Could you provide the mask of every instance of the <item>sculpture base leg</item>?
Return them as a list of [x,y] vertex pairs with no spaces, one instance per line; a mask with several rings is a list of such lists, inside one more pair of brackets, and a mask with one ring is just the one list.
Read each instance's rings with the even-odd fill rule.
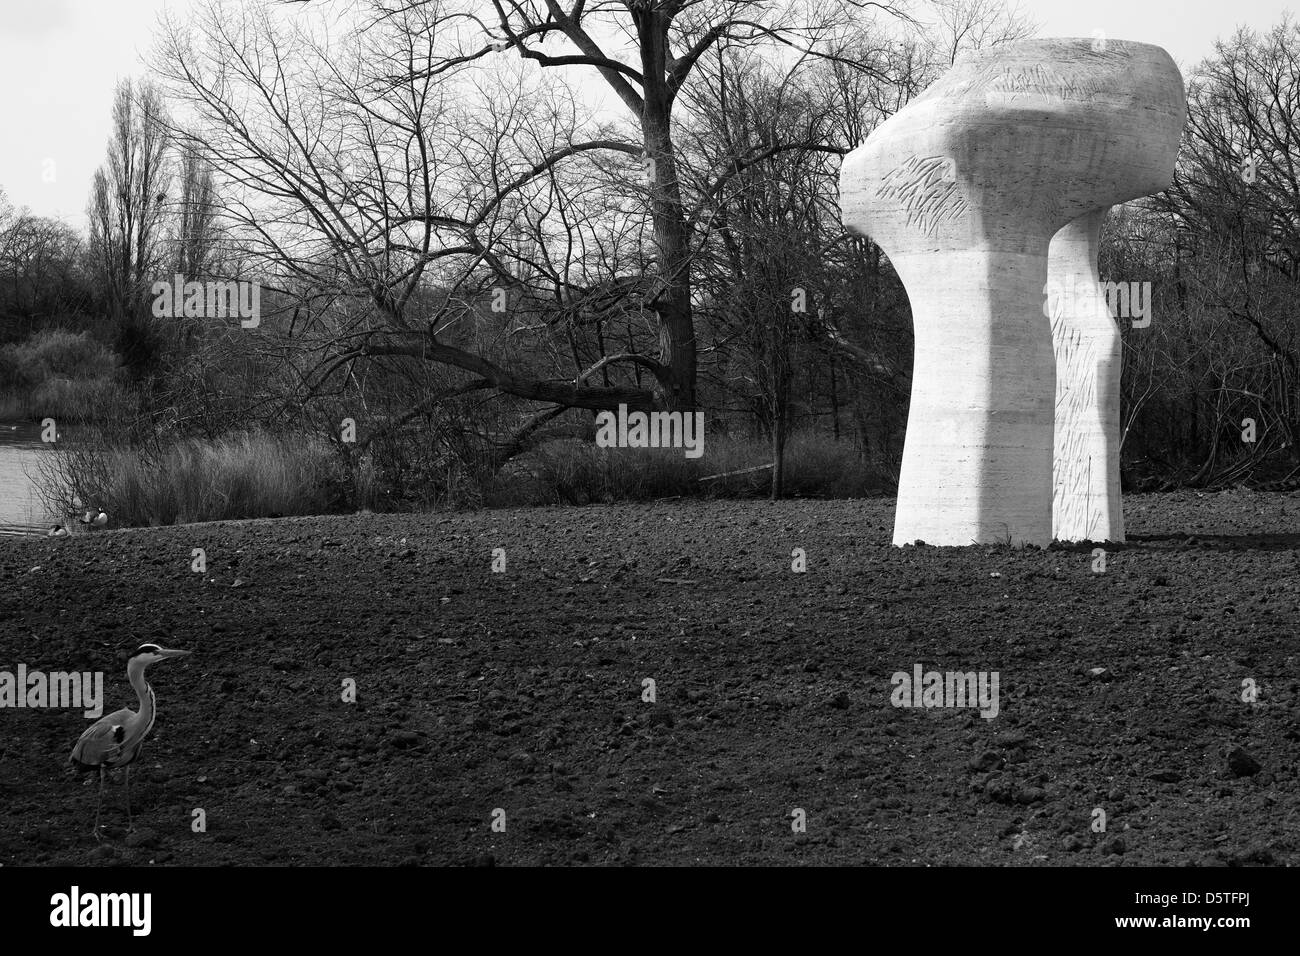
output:
[[1057,368],[1055,426],[1053,534],[1059,541],[1124,541],[1120,479],[1120,403],[1121,341],[1119,329],[1099,291],[1098,253],[1101,229],[1107,210],[1096,211],[1062,228],[1051,242],[1049,257],[1048,303]]
[[1025,240],[1017,250],[980,248],[896,257],[893,262],[911,298],[915,331],[914,373],[893,540],[897,546],[920,540],[937,546],[994,543],[1046,545],[1051,541],[1055,365],[1050,328],[1040,306],[1047,272],[1047,236],[1038,241]]

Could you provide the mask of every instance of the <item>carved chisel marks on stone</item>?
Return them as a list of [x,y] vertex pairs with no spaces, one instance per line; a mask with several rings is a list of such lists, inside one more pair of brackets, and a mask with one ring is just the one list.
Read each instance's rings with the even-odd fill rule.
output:
[[1098,61],[1120,61],[1130,59],[1130,53],[1123,45],[1118,46],[1113,41],[1100,44],[1088,42],[1081,43],[1076,51],[1079,61],[1094,63]]
[[916,99],[925,99],[931,96],[983,96],[987,102],[1028,105],[1035,101],[1090,103],[1106,93],[1108,86],[1106,78],[1095,75],[1096,60],[1124,60],[1128,55],[1121,53],[1093,53],[1085,47],[1079,51],[1079,58],[1054,65],[989,63],[974,66],[968,75],[953,79],[943,88],[936,84]]
[[1057,367],[1056,403],[1054,509],[1057,527],[1089,529],[1084,536],[1091,538],[1094,532],[1105,521],[1105,502],[1091,496],[1092,464],[1088,423],[1098,410],[1097,377],[1101,361],[1096,337],[1085,337],[1080,328],[1072,327],[1064,312],[1073,306],[1058,295],[1051,310],[1051,324]]
[[930,237],[936,235],[942,223],[962,218],[968,212],[969,204],[962,194],[954,173],[954,162],[950,157],[938,156],[911,157],[885,175],[876,192],[877,198],[886,203],[896,203],[905,207],[908,225],[917,228]]
[[986,95],[993,95],[1006,102],[1013,103],[1020,99],[1026,100],[1047,99],[1056,101],[1091,102],[1102,92],[1104,85],[1099,79],[1085,75],[1077,76],[1069,72],[1041,66],[1033,66],[1022,69],[1005,68],[995,75],[989,77],[985,89]]

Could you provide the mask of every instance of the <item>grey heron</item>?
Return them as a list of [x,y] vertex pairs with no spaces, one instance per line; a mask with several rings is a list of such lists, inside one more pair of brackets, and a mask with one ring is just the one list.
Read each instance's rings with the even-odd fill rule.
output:
[[128,680],[139,697],[139,711],[124,708],[104,716],[86,729],[75,745],[69,760],[74,767],[83,772],[98,770],[100,780],[93,835],[100,840],[99,823],[106,769],[126,767],[126,790],[128,829],[133,829],[131,818],[129,783],[130,764],[138,757],[144,740],[152,728],[156,715],[156,699],[152,687],[145,679],[145,670],[150,664],[170,658],[185,656],[192,652],[164,648],[154,643],[145,643],[132,653],[127,664]]

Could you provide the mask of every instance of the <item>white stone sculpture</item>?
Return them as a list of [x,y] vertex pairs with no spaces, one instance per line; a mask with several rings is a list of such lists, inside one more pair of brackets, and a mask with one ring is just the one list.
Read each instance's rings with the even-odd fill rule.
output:
[[[901,472],[893,542],[950,545],[995,542],[1045,545],[1053,538],[1053,430],[1063,432],[1062,511],[1072,529],[1092,522],[1093,508],[1107,515],[1106,535],[1123,534],[1118,524],[1118,411],[1103,406],[1117,396],[1118,356],[1089,306],[1064,301],[1058,319],[1058,348],[1044,307],[1050,247],[1059,231],[1060,269],[1096,276],[1095,229],[1110,206],[1164,189],[1170,179],[1186,114],[1182,79],[1170,56],[1159,47],[1123,41],[1052,39],[1009,43],[969,53],[846,157],[841,170],[841,206],[845,225],[881,245],[909,293],[916,334],[911,404]],[[1057,402],[1057,351],[1064,357],[1069,385],[1064,402]],[[1077,483],[1092,457],[1107,479]],[[1089,514],[1076,516],[1080,494]],[[1074,340],[1089,342],[1087,350],[1069,347]]]

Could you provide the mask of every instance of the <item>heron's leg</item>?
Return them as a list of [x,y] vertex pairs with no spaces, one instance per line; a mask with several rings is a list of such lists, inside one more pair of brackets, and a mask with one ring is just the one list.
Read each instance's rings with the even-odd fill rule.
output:
[[126,797],[128,820],[128,832],[134,832],[131,810],[130,789],[130,764],[125,769],[125,775]]
[[104,786],[104,768],[101,764],[99,768],[99,778],[100,782],[94,824],[92,834],[97,841],[102,839],[99,828],[100,813]]

